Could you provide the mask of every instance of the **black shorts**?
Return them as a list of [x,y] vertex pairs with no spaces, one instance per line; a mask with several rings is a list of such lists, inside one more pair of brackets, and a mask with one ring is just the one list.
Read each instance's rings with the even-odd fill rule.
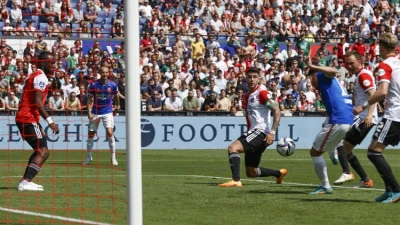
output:
[[42,127],[39,123],[26,123],[16,122],[16,124],[20,132],[23,139],[29,143],[34,150],[39,148],[43,148],[43,147],[47,148],[47,139],[44,135],[44,133]]
[[359,118],[357,119],[356,119],[353,125],[346,135],[345,140],[346,141],[354,146],[358,145],[363,141],[375,124],[374,124],[368,128],[366,126],[365,128],[365,123],[361,122],[364,120],[360,118]]
[[387,146],[388,145],[397,146],[400,141],[400,122],[393,121],[389,119],[383,118],[378,124],[374,133],[373,138],[375,140],[379,143],[383,144]]
[[248,167],[258,167],[261,160],[262,155],[266,148],[267,147],[264,140],[266,136],[266,135],[263,131],[263,130],[258,129],[253,131],[246,135],[243,135],[236,140],[240,141],[244,149],[245,155],[245,166]]

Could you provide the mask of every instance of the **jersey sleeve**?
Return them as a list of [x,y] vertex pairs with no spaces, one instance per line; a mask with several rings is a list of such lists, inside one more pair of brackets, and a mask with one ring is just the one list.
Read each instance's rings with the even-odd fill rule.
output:
[[262,90],[261,92],[260,90],[259,96],[259,100],[260,104],[261,104],[265,105],[271,96],[270,95],[268,91],[264,90]]
[[94,84],[96,83],[92,82],[89,86],[88,90],[88,94],[93,95],[95,95],[95,85]]
[[49,83],[48,79],[45,74],[41,74],[41,75],[36,76],[33,81],[33,87],[34,89],[39,91],[41,92],[45,92],[46,88]]
[[392,70],[391,68],[388,64],[381,62],[383,63],[380,63],[377,69],[378,77],[378,83],[385,82],[390,83],[391,78],[392,74]]
[[372,76],[366,73],[363,73],[358,76],[358,81],[361,88],[366,92],[370,91],[370,90],[375,88],[375,84],[373,80]]

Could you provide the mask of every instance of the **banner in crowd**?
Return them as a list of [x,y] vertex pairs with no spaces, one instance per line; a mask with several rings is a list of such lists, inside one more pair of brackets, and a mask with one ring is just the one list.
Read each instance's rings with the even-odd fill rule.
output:
[[[244,117],[142,117],[141,121],[142,149],[225,149],[247,129]],[[60,134],[54,135],[45,121],[41,121],[48,140],[49,148],[53,150],[79,150],[86,149],[86,144],[88,129],[88,120],[86,116],[81,117],[77,116],[65,117],[54,116],[54,120],[60,128]],[[276,140],[282,137],[290,137],[295,141],[297,149],[307,149],[311,148],[314,138],[320,130],[325,117],[282,117],[278,131],[276,133]],[[13,149],[30,149],[29,145],[22,140],[18,129],[14,122],[14,117],[1,116],[0,119],[0,127],[2,127],[0,135],[0,144],[2,150]],[[115,129],[116,149],[126,149],[126,139],[125,116],[115,116]],[[106,138],[104,127],[100,124],[97,135],[95,139],[95,149],[108,149],[108,142]],[[356,148],[367,149],[372,137],[372,130],[363,143]],[[273,149],[276,147],[271,147],[268,149]]]
[[[28,42],[35,42],[38,40],[36,39],[27,39],[23,38],[25,39],[7,39],[6,43],[8,47],[12,49],[17,51],[17,58],[23,58],[23,53],[26,47]],[[57,39],[55,38],[56,39],[48,40],[44,40],[47,44],[48,50],[51,51],[52,47]],[[69,49],[74,46],[74,40],[63,40],[63,42],[67,45],[68,49]]]

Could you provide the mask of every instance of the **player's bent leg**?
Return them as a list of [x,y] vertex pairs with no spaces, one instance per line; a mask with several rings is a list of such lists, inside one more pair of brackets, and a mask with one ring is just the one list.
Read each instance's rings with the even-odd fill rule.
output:
[[373,164],[384,181],[385,185],[385,193],[375,199],[377,202],[388,203],[394,203],[400,201],[400,186],[393,173],[390,166],[385,159],[382,154],[387,145],[380,143],[374,138],[369,147],[368,152],[368,157]]
[[240,180],[240,153],[244,153],[244,148],[242,144],[239,140],[235,140],[228,148],[228,153],[230,166],[232,174],[232,179],[227,182],[217,185],[220,187],[241,187],[242,185],[241,181]]
[[342,169],[343,170],[341,176],[333,183],[336,185],[340,185],[344,183],[349,182],[354,180],[354,176],[350,171],[349,165],[346,153],[342,142],[336,149],[338,153],[339,159]]

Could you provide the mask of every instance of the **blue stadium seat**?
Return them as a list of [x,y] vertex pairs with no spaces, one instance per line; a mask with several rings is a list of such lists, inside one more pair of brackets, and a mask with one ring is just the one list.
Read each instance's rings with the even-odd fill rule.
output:
[[111,18],[115,18],[116,16],[116,12],[113,10],[112,10],[108,12],[108,17]]
[[77,24],[73,23],[72,25],[72,29],[74,29],[79,28],[79,24]]
[[110,33],[112,29],[112,25],[108,24],[104,24],[104,28],[103,26],[105,32],[106,32]]
[[113,19],[114,18],[107,17],[109,18],[105,18],[105,23],[108,24],[114,24],[112,23]]
[[142,17],[142,18],[139,19],[139,24],[144,25],[146,24],[147,19]]
[[36,27],[34,28],[38,29],[38,23],[36,22],[32,22],[32,27]]
[[0,22],[0,30],[1,32],[5,24],[4,22]]
[[40,23],[40,26],[39,28],[42,32],[43,30],[47,31],[48,23]]
[[39,23],[39,16],[32,16],[32,21],[37,22],[35,23]]
[[118,4],[112,4],[112,8],[115,9],[119,8],[118,7]]
[[107,11],[104,10],[101,10],[97,11],[98,18],[99,17],[107,17]]
[[74,9],[78,8],[75,6],[77,6],[77,2],[71,2],[71,5],[73,9]]
[[27,26],[26,22],[22,21],[21,22],[21,27],[25,28]]
[[142,35],[143,25],[139,25],[139,33],[141,36],[141,33]]
[[110,33],[103,33],[103,38],[110,38]]
[[77,38],[79,37],[79,33],[77,32],[72,32],[72,36],[70,37]]
[[112,0],[112,4],[116,4],[118,5],[123,1],[121,0]]
[[106,18],[104,17],[98,16],[95,21],[96,24],[103,24]]
[[102,28],[102,25],[100,24],[93,24],[93,28],[98,28],[96,27]]
[[76,3],[80,1],[81,0],[72,0],[70,1]]
[[64,30],[66,27],[66,23],[61,23],[61,26]]

